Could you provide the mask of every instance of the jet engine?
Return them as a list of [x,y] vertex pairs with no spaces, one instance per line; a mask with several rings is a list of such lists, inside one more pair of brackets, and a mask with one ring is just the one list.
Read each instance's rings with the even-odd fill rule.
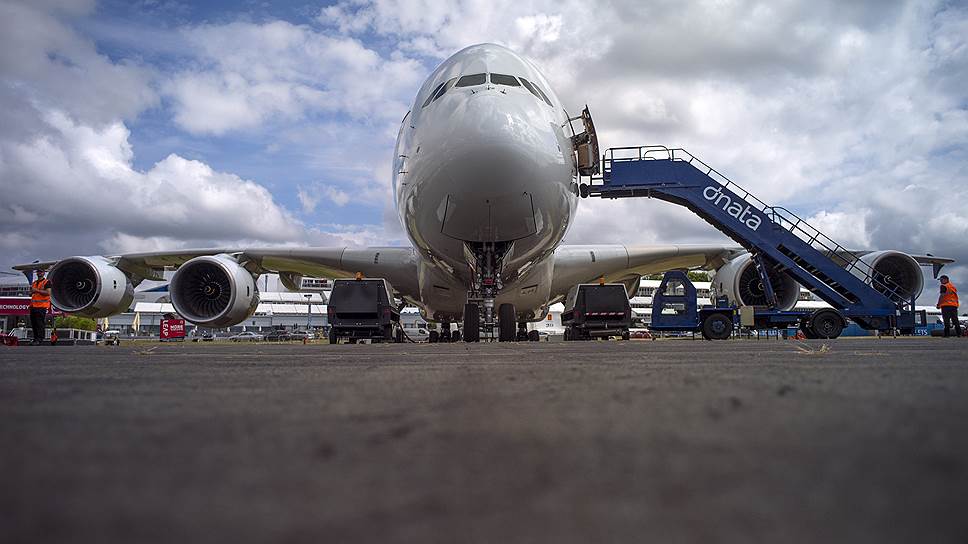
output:
[[50,269],[48,278],[51,285],[51,300],[54,306],[66,312],[86,317],[98,318],[111,316],[127,310],[133,300],[134,288],[128,277],[107,259],[99,256],[84,257],[78,256],[60,260]]
[[[715,298],[726,296],[730,303],[740,306],[767,306],[765,292],[751,254],[746,253],[731,260],[717,270],[712,281],[711,296]],[[777,300],[779,310],[790,310],[795,306],[799,295],[800,286],[793,277],[786,273],[771,271],[767,274]]]
[[178,314],[191,322],[202,326],[215,328],[232,326],[242,322],[254,313],[259,303],[259,293],[256,287],[256,278],[233,258],[227,255],[222,254],[211,256],[201,256],[190,260],[182,265],[173,276],[169,286],[172,303]]
[[[870,253],[863,256],[861,260],[872,268],[876,281],[871,285],[877,290],[885,294],[893,288],[904,301],[919,296],[923,288],[923,276],[919,265],[915,259],[908,254],[892,250],[885,250]],[[862,271],[855,267],[851,271],[861,278],[868,270],[864,267],[860,267]]]

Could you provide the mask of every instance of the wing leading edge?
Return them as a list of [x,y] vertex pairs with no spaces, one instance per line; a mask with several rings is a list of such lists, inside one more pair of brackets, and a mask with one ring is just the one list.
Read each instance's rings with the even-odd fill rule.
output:
[[[418,270],[416,252],[408,247],[334,248],[295,248],[217,248],[189,249],[166,252],[132,253],[107,257],[116,267],[123,271],[137,284],[145,279],[163,280],[163,271],[176,268],[198,256],[225,254],[231,256],[253,273],[280,273],[284,282],[291,283],[299,276],[325,277],[330,278],[349,277],[361,271],[365,276],[386,278],[403,296],[417,296]],[[13,269],[25,272],[41,269],[47,270],[58,261],[41,262],[16,265]]]

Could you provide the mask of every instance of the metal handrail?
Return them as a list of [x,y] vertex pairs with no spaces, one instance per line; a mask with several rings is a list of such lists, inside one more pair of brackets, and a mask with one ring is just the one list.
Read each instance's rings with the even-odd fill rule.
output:
[[863,276],[863,280],[896,303],[907,304],[906,300],[898,291],[899,286],[891,286],[883,275],[879,273],[870,265],[793,212],[783,207],[769,205],[694,155],[681,148],[671,148],[659,145],[608,148],[605,152],[602,161],[602,176],[591,178],[602,180],[611,172],[612,163],[643,160],[667,160],[687,162],[721,185],[752,204],[769,217],[773,223],[793,233],[812,247],[826,249],[828,259],[836,256],[845,262],[844,269],[849,272],[854,269]]

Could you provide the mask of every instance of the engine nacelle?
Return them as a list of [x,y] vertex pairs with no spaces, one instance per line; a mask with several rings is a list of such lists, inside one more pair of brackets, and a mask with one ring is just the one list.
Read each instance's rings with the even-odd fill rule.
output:
[[256,278],[233,258],[227,255],[222,254],[211,256],[201,256],[190,260],[182,265],[173,276],[169,286],[171,301],[178,314],[191,322],[202,326],[214,328],[232,326],[242,322],[254,313],[259,303],[259,293],[256,287]]
[[[731,260],[717,270],[712,280],[711,295],[714,299],[720,296],[726,296],[730,303],[739,306],[754,306],[763,307],[767,305],[765,292],[751,255],[746,253]],[[797,304],[800,288],[798,282],[789,274],[770,271],[768,275],[778,303],[778,310],[790,310]]]
[[48,277],[51,285],[51,301],[54,306],[66,312],[86,317],[99,318],[106,317],[120,313],[128,309],[133,301],[134,289],[128,277],[107,259],[99,256],[82,257],[78,256],[60,260],[50,269]]
[[[872,287],[885,294],[893,288],[904,301],[919,296],[923,288],[923,277],[920,266],[914,258],[905,253],[892,250],[871,252],[860,259],[872,268],[877,281],[873,282]],[[855,267],[851,270],[857,277],[863,277],[868,270],[859,270]]]

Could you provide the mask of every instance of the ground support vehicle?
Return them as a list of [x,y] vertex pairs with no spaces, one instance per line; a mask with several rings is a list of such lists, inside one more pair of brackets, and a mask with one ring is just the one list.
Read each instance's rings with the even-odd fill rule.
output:
[[565,328],[564,341],[589,340],[595,338],[617,337],[627,341],[630,336],[629,330],[631,326],[631,309],[625,284],[611,283],[600,283],[598,284],[580,284],[566,300],[565,307],[561,317],[562,324]]
[[822,329],[826,338],[836,338],[846,324],[842,316],[836,310],[824,309],[814,313],[793,311],[767,310],[757,311],[753,308],[742,309],[728,304],[722,299],[713,305],[698,308],[696,288],[683,271],[668,271],[653,296],[652,320],[649,329],[655,332],[700,332],[706,340],[721,340],[730,338],[739,327],[751,329],[783,329],[807,323],[819,314],[820,319],[824,320]]
[[403,342],[403,330],[400,323],[400,311],[395,305],[392,287],[387,280],[380,278],[365,278],[359,277],[355,279],[335,279],[327,308],[330,329],[329,334],[329,343],[336,344],[344,339],[351,343],[355,343],[360,340],[369,340],[373,342]]
[[[655,198],[685,207],[731,238],[751,254],[767,301],[766,308],[744,317],[753,326],[798,321],[806,337],[832,338],[840,335],[847,318],[866,330],[913,332],[918,324],[914,298],[904,294],[890,277],[878,272],[859,256],[838,244],[825,234],[785,208],[766,204],[685,150],[656,146],[609,148],[603,156],[601,174],[589,176],[579,187],[581,197],[619,198],[642,197]],[[771,273],[786,273],[833,308],[816,311],[807,317],[779,310],[774,289],[769,278]],[[710,313],[705,308],[701,316],[705,332],[713,338],[724,336],[731,322],[728,309]],[[934,266],[936,276],[941,266]]]

